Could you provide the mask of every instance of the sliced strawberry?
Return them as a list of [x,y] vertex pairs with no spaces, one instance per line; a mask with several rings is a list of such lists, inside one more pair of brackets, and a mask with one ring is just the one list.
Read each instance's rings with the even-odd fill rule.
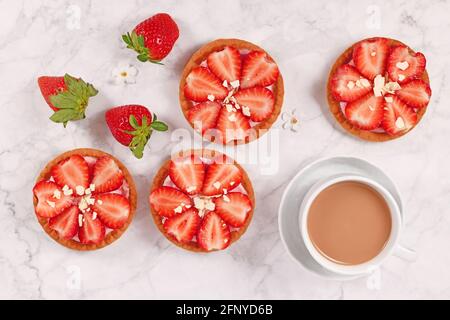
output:
[[56,183],[51,181],[42,181],[37,183],[33,189],[33,193],[37,199],[37,204],[35,208],[36,214],[41,217],[46,218],[50,218],[56,216],[61,213],[72,205],[72,201],[71,197],[65,196],[62,191]]
[[240,227],[245,223],[248,213],[252,210],[252,205],[250,200],[247,195],[239,192],[233,192],[222,196],[215,199],[215,212],[229,225],[233,227]]
[[385,102],[384,115],[382,125],[383,129],[390,135],[396,135],[403,132],[409,131],[417,122],[417,113],[413,109],[409,107],[396,96],[389,96],[392,98],[392,102]]
[[370,93],[365,96],[355,101],[348,103],[345,109],[345,115],[347,120],[357,127],[364,130],[371,130],[375,129],[379,127],[383,117],[383,97],[377,97],[372,93]]
[[219,113],[222,107],[219,103],[215,102],[208,101],[197,104],[189,110],[188,119],[193,124],[195,129],[203,133],[207,130],[215,127],[216,125]]
[[427,106],[430,100],[432,92],[428,84],[422,80],[413,80],[401,85],[401,89],[396,92],[396,95],[404,102],[409,106],[415,108],[422,108]]
[[95,185],[94,193],[103,193],[112,191],[116,190],[121,186],[123,182],[124,176],[122,171],[117,164],[111,157],[107,156],[103,156],[96,161],[93,171],[93,178],[91,184]]
[[190,155],[190,156],[178,158],[170,162],[169,170],[169,174],[170,178],[175,185],[180,189],[186,193],[191,195],[196,194],[202,189],[204,179],[205,175],[205,166],[199,157],[194,155]]
[[240,79],[241,71],[241,58],[239,50],[233,47],[227,46],[220,51],[214,52],[209,55],[207,59],[207,63],[208,67],[217,77],[223,81],[226,80],[229,82],[232,82]]
[[236,140],[244,140],[249,135],[249,131],[248,131],[251,127],[248,119],[240,112],[229,111],[225,108],[222,108],[220,112],[216,127],[221,134],[222,142],[225,143]]
[[77,206],[71,206],[62,213],[54,217],[49,220],[49,227],[54,230],[56,230],[61,238],[66,239],[72,239],[78,232],[79,228],[79,224],[78,220],[79,210]]
[[197,234],[197,241],[200,247],[208,251],[217,250],[222,250],[228,247],[230,243],[231,236],[230,235],[230,230],[228,226],[220,217],[216,212],[209,212],[204,218],[201,226]]
[[151,205],[156,212],[160,215],[164,217],[169,218],[176,214],[175,209],[181,210],[177,213],[181,213],[187,210],[186,206],[192,206],[192,201],[190,197],[184,193],[172,187],[163,186],[154,190],[150,195],[149,199]]
[[[262,121],[266,119],[272,114],[274,107],[274,97],[272,91],[264,87],[253,87],[238,91],[234,96],[240,106],[242,111],[244,115],[249,116],[252,121],[258,122]],[[244,111],[243,107],[249,107],[248,113]]]
[[96,212],[99,218],[103,223],[107,227],[113,229],[117,229],[121,227],[125,224],[128,219],[130,212],[130,205],[129,200],[125,197],[119,194],[113,193],[109,193],[107,194],[101,194],[95,196],[95,203],[92,208],[93,211]]
[[420,78],[425,70],[426,66],[426,61],[425,56],[421,53],[414,53],[410,51],[408,47],[401,45],[392,49],[388,59],[387,65],[389,76],[391,80],[396,82],[403,83],[416,78]]
[[363,77],[356,68],[350,65],[346,64],[339,67],[334,74],[331,83],[331,91],[335,99],[342,102],[351,102],[356,100],[360,98],[368,93],[372,90],[372,83],[368,80]]
[[164,221],[164,227],[167,232],[173,236],[180,242],[190,242],[197,233],[202,221],[196,209],[192,208],[184,212],[185,213],[178,214]]
[[271,85],[278,79],[279,74],[279,70],[277,65],[265,52],[257,51],[249,52],[243,61],[241,78],[240,83],[241,88],[247,88],[255,86],[263,86],[263,87]]
[[223,194],[223,189],[230,191],[237,187],[240,183],[242,178],[242,174],[239,168],[233,164],[225,163],[214,163],[208,166],[204,183],[203,190],[203,195],[210,196]]
[[89,185],[89,167],[87,163],[83,157],[79,155],[72,155],[67,159],[63,160],[53,167],[52,171],[52,175],[55,181],[59,186],[63,187],[66,185],[75,192],[77,186],[82,186],[85,190]]
[[226,88],[222,84],[220,80],[205,67],[195,67],[191,72],[186,79],[186,84],[184,88],[184,93],[187,99],[198,102],[208,101],[208,95],[213,95],[215,99],[222,100],[227,96],[228,92]]
[[368,78],[368,79],[372,80],[378,75],[384,75],[386,70],[386,64],[389,51],[389,47],[387,39],[383,38],[377,38],[373,39],[367,40],[358,43],[353,50],[353,60],[356,67],[363,76]]
[[91,212],[86,212],[83,214],[82,225],[79,229],[78,236],[81,243],[86,244],[97,244],[103,241],[105,237],[105,227],[102,223],[98,218],[94,218]]

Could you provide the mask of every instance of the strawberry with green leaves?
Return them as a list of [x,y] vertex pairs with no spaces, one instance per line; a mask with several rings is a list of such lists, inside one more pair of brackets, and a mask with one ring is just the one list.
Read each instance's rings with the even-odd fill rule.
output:
[[80,120],[85,118],[85,111],[88,105],[89,98],[98,94],[98,90],[91,84],[84,81],[80,78],[76,78],[66,73],[63,77],[59,76],[42,76],[38,78],[38,85],[45,100],[50,107],[50,108],[56,112],[49,118],[56,123],[63,123],[64,127],[67,125],[68,121]]
[[168,131],[168,126],[163,122],[158,120],[155,114],[152,115],[150,111],[145,106],[139,105],[127,105],[123,106],[115,107],[106,111],[105,118],[108,126],[115,139],[122,144],[129,147],[135,157],[139,159],[143,157],[143,151],[153,131]]
[[179,36],[179,30],[177,25],[173,19],[167,13],[159,13],[145,20],[137,25],[132,32],[121,36],[128,48],[132,49],[138,53],[137,59],[142,62],[149,62],[161,64],[161,60],[165,58],[170,52]]

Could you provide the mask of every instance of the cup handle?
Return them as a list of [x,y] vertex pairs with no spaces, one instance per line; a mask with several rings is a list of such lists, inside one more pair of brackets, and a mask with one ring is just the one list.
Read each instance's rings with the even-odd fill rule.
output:
[[409,248],[405,247],[401,245],[397,245],[394,251],[394,255],[406,261],[413,262],[417,260],[417,252]]

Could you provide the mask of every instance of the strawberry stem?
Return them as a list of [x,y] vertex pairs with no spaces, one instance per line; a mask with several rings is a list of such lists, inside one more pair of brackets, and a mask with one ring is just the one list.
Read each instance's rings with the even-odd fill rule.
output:
[[144,147],[145,147],[153,132],[153,130],[160,131],[167,131],[169,127],[165,123],[155,119],[157,119],[156,114],[154,117],[154,121],[148,124],[148,118],[144,115],[141,120],[141,126],[134,115],[130,115],[129,120],[130,125],[135,130],[128,131],[124,130],[125,133],[129,134],[133,137],[130,143],[129,147],[133,154],[136,158],[141,159],[143,156]]
[[64,74],[64,82],[67,88],[67,89],[49,97],[51,102],[58,110],[49,118],[56,123],[63,123],[65,128],[68,122],[69,121],[85,119],[85,111],[88,104],[89,98],[98,94],[98,91],[92,84],[84,82],[81,78],[78,79],[67,74]]

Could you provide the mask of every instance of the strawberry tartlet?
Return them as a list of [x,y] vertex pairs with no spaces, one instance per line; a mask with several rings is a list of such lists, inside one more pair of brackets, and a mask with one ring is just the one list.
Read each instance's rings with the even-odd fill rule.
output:
[[179,92],[180,104],[185,117],[193,128],[206,139],[221,144],[238,144],[247,143],[256,139],[268,131],[279,115],[282,107],[284,92],[283,80],[277,65],[271,56],[261,48],[249,42],[237,39],[219,39],[205,45],[194,54],[187,63],[181,77]]
[[152,216],[159,230],[172,242],[178,246],[194,252],[208,252],[225,249],[240,238],[248,228],[253,215],[255,204],[255,199],[252,185],[244,169],[232,159],[216,151],[205,150],[191,150],[178,153],[164,163],[154,178],[149,198]]
[[95,250],[108,245],[121,236],[133,219],[136,208],[137,195],[134,182],[126,167],[114,157],[101,151],[93,149],[76,149],[60,155],[47,164],[40,174],[33,189],[33,201],[36,214],[39,222],[45,231],[57,242],[69,248],[77,250]]
[[405,134],[415,127],[425,113],[431,97],[430,83],[426,69],[426,59],[422,53],[413,51],[410,47],[396,40],[385,38],[377,37],[359,41],[349,48],[337,59],[330,72],[327,91],[329,107],[334,116],[344,129],[356,136],[369,141],[385,141],[397,138]]

